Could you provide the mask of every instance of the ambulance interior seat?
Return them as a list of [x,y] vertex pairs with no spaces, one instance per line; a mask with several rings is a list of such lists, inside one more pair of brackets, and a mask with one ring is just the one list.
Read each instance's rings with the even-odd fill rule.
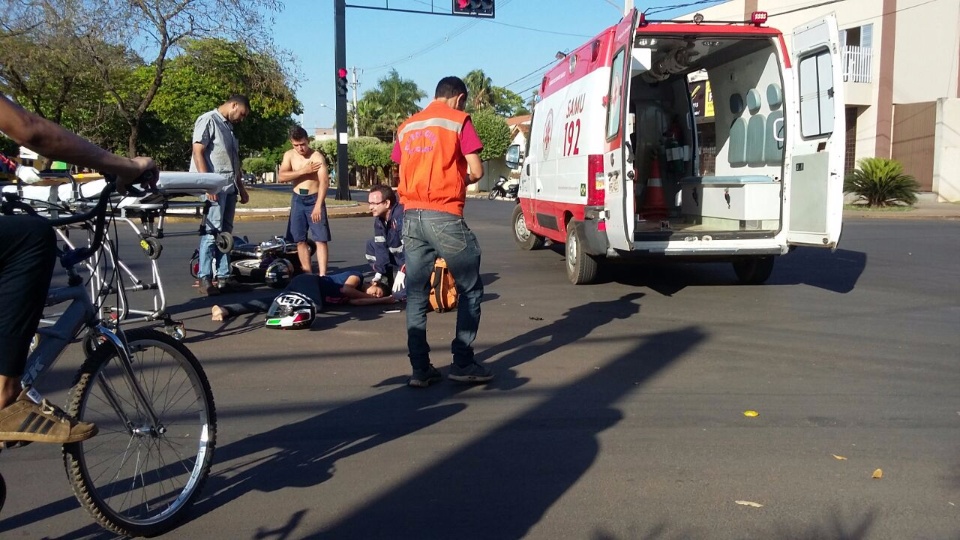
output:
[[736,118],[732,121],[729,133],[727,162],[734,167],[741,166],[746,164],[747,129],[747,121],[740,116],[743,110],[744,104],[742,96],[738,93],[732,93],[729,102],[730,111]]
[[780,84],[772,83],[767,86],[766,92],[767,102],[771,110],[766,120],[766,135],[763,147],[763,160],[768,165],[780,165],[783,159],[784,131],[783,111],[782,107],[783,97]]
[[761,112],[762,101],[759,93],[754,87],[746,92],[746,108],[750,115],[747,125],[745,161],[748,166],[762,166],[764,163],[764,149],[766,125],[766,118]]

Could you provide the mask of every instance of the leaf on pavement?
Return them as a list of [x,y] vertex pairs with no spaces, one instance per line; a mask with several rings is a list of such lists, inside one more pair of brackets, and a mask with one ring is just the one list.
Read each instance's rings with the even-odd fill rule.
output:
[[734,502],[739,505],[747,506],[756,508],[760,508],[764,506],[762,504],[750,501],[742,500],[738,500]]
[[838,460],[847,460],[847,458],[843,456],[835,455],[837,454],[832,454],[833,457]]
[[883,474],[882,470],[878,468],[873,472],[872,477],[874,479],[881,479],[883,475]]
[[758,417],[759,415],[760,414],[756,411],[752,410],[748,410],[743,412],[744,416],[749,417]]

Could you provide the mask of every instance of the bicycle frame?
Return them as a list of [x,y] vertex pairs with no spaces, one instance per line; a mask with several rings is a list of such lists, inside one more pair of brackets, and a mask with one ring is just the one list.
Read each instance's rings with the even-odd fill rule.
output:
[[[29,354],[22,382],[23,387],[31,386],[41,379],[56,362],[69,343],[79,336],[84,327],[92,329],[95,337],[103,337],[108,341],[100,346],[114,346],[123,359],[122,365],[125,377],[154,425],[159,423],[158,416],[146,394],[133,372],[128,348],[119,328],[119,319],[116,323],[117,332],[102,323],[85,285],[81,284],[51,289],[47,297],[46,305],[51,306],[70,301],[65,311],[59,314],[55,319],[43,318],[40,323],[52,325],[39,328],[37,332],[40,338],[34,350]],[[111,406],[123,420],[128,429],[132,429],[132,424],[126,416],[115,397],[107,393]],[[95,257],[101,257],[105,252],[116,268],[118,260],[113,250],[106,249],[110,242],[104,242]],[[67,267],[67,272],[71,279],[78,277],[73,267]],[[125,297],[124,291],[120,290],[121,299]]]

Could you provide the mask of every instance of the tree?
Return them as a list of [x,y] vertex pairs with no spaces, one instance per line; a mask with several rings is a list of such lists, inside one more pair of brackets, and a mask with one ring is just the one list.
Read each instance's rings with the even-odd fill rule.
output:
[[495,98],[492,81],[483,71],[478,69],[469,72],[463,79],[468,91],[468,101],[466,111],[472,113],[493,106]]
[[268,162],[268,160],[262,157],[250,157],[243,160],[242,165],[244,171],[254,174],[258,181],[262,181],[263,175],[272,171],[273,173],[275,165]]
[[396,70],[392,69],[386,77],[379,79],[377,88],[364,93],[363,101],[368,102],[362,107],[358,104],[358,113],[362,113],[366,109],[377,114],[376,119],[369,128],[372,134],[384,141],[393,141],[397,127],[407,118],[421,109],[416,102],[428,96],[412,81],[401,78]]
[[521,114],[529,114],[521,97],[515,93],[505,88],[493,85],[491,79],[481,70],[472,70],[463,79],[468,91],[467,112],[472,113],[487,109],[492,109],[502,116],[509,117]]
[[[116,129],[125,130],[111,99],[104,90],[102,75],[80,56],[71,45],[70,36],[60,27],[51,27],[35,21],[32,26],[20,27],[0,26],[0,91],[14,98],[23,106],[41,116],[62,125],[102,146],[116,148],[109,143],[117,139]],[[91,46],[114,67],[109,76],[115,81],[125,81],[141,62],[124,47],[110,45],[94,36],[89,36]]]
[[[235,128],[242,154],[283,145],[287,141],[289,127],[294,123],[290,116],[300,112],[301,106],[294,96],[291,86],[276,58],[249,49],[246,44],[219,39],[185,40],[183,53],[169,60],[164,81],[148,111],[147,120],[153,115],[172,132],[169,136],[178,141],[180,148],[173,155],[189,156],[190,138],[196,117],[218,106],[233,92],[249,95],[252,110],[246,119]],[[141,146],[162,163],[167,157],[152,145],[151,131],[145,131]],[[144,88],[148,83],[153,71],[149,68],[142,68],[138,73]]]
[[471,116],[478,135],[484,147],[480,155],[481,159],[485,161],[502,158],[510,144],[510,129],[505,120],[490,109],[484,109]]
[[494,110],[498,114],[507,118],[520,115],[530,114],[524,103],[523,98],[517,94],[505,88],[493,86],[494,102]]
[[[268,14],[280,9],[280,0],[129,0],[123,3],[112,0],[22,0],[26,4],[42,11],[45,25],[63,29],[68,32],[72,49],[94,68],[128,128],[127,154],[135,157],[142,124],[150,106],[160,89],[169,64],[169,57],[186,39],[220,36],[247,44],[253,50],[270,51],[272,46],[265,36],[269,36],[272,19]],[[127,47],[153,59],[148,64],[147,85],[139,92],[131,92],[125,80],[119,80],[113,75],[118,67],[115,57],[101,55],[103,42],[114,46]]]

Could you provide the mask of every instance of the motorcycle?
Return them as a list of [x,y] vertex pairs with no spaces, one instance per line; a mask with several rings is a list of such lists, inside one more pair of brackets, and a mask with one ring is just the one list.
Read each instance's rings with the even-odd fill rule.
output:
[[518,195],[519,182],[511,182],[505,176],[500,176],[497,182],[491,189],[488,195],[488,200],[493,200],[498,197],[506,199],[516,199]]

